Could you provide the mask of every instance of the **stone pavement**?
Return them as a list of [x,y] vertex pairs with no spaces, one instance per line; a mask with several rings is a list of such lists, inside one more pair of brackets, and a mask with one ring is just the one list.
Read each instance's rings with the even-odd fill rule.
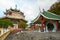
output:
[[4,40],[60,40],[60,32],[44,32],[46,33],[42,32],[34,32],[30,31],[26,31],[24,32],[20,32],[13,34],[15,33],[10,33],[10,35]]

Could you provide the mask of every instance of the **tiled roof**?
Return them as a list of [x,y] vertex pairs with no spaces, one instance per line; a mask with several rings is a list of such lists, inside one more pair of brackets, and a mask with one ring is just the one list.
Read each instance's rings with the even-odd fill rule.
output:
[[60,20],[60,15],[57,15],[53,13],[47,11],[43,11],[45,12],[41,13],[42,16],[48,19],[56,20]]
[[44,18],[49,19],[56,20],[60,20],[60,15],[57,15],[53,13],[46,11],[42,11],[44,12],[39,13],[40,15],[38,15],[35,19],[31,21],[32,23],[36,22],[39,18],[40,16],[41,14]]

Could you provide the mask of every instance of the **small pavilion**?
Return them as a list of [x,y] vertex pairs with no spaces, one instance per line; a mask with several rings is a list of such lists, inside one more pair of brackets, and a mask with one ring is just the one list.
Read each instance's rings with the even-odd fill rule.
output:
[[30,27],[34,26],[35,30],[37,26],[38,27],[39,25],[41,30],[45,30],[47,33],[49,30],[54,31],[58,30],[60,27],[59,28],[58,24],[60,20],[60,15],[57,15],[53,13],[46,11],[42,11],[44,12],[40,12],[38,16],[33,20],[32,19],[31,24],[32,26]]

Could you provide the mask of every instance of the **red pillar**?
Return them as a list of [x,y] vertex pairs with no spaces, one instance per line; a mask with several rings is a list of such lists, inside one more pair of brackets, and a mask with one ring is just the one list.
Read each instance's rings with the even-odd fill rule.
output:
[[20,25],[18,25],[18,30],[21,32],[22,29]]
[[44,30],[44,18],[42,18],[42,24],[41,27],[42,25],[42,30]]
[[35,29],[35,23],[34,25],[34,31]]
[[18,29],[21,28],[20,25],[18,25]]
[[56,30],[58,30],[58,21],[56,21]]

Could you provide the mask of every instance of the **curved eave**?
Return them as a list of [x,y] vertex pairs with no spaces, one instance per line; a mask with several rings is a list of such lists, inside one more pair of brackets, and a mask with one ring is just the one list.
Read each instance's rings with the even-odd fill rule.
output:
[[[52,18],[45,16],[43,13],[39,14],[42,15],[44,18],[54,20],[60,20],[60,19],[56,18]],[[57,16],[58,16],[58,15],[51,13],[52,15]]]
[[8,18],[9,19],[13,19],[22,20],[27,23],[28,22],[24,19],[20,18],[16,18],[4,16],[5,17],[0,17],[0,19]]
[[27,21],[22,19],[19,20],[21,20],[27,23]]
[[33,23],[37,21],[39,19],[40,15],[40,14],[32,21],[31,22]]

